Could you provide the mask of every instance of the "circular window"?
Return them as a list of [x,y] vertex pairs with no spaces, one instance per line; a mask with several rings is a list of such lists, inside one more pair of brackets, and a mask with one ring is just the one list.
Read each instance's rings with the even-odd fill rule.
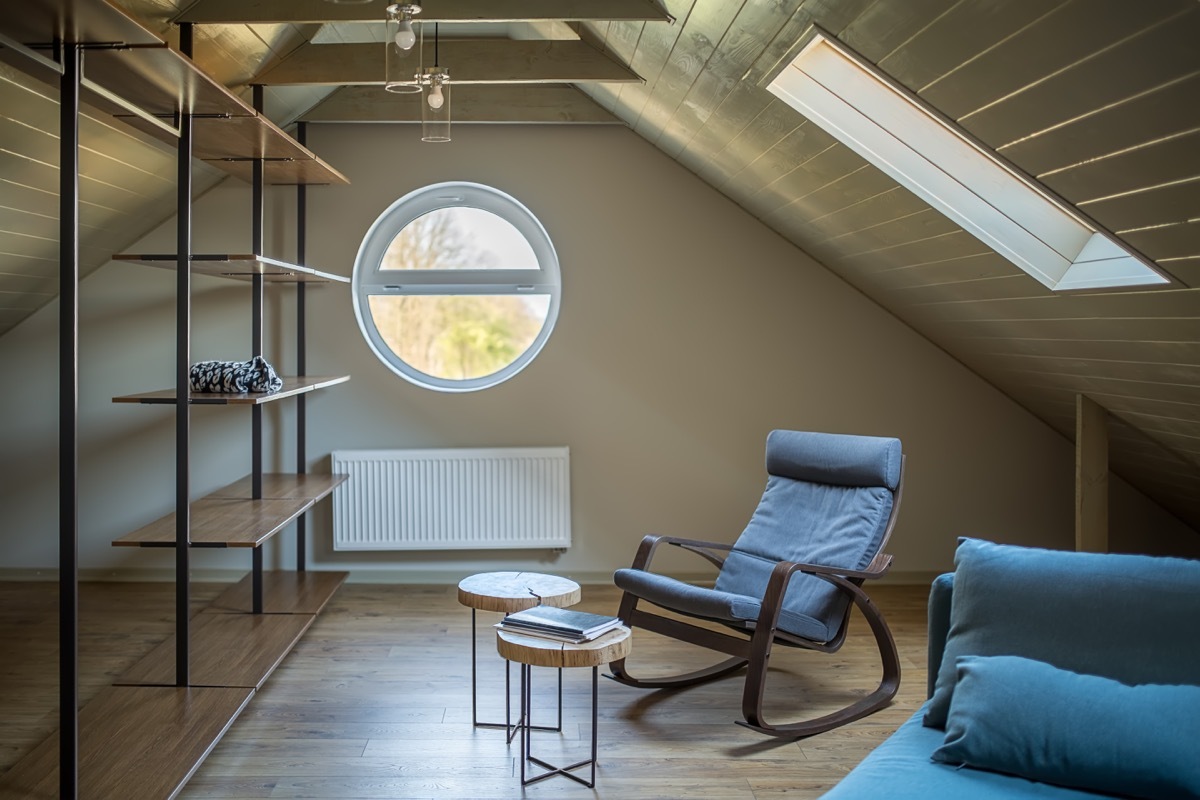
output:
[[375,221],[360,246],[353,269],[353,301],[358,324],[375,355],[398,375],[420,386],[443,391],[468,391],[491,387],[515,375],[537,355],[553,329],[559,308],[560,278],[557,255],[542,225],[525,206],[506,194],[487,186],[462,181],[426,186],[397,200]]

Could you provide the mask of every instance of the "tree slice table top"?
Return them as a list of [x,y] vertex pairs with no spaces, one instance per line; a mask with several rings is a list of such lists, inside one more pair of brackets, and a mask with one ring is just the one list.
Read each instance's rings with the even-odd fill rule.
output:
[[458,586],[458,599],[461,604],[479,610],[512,613],[541,605],[556,607],[567,607],[578,603],[581,598],[581,588],[576,582],[557,576],[533,572],[491,572],[473,575],[462,580]]
[[532,666],[565,668],[580,667],[594,667],[627,657],[631,651],[632,635],[628,627],[620,626],[591,641],[577,644],[564,642],[497,629],[497,650],[504,659]]

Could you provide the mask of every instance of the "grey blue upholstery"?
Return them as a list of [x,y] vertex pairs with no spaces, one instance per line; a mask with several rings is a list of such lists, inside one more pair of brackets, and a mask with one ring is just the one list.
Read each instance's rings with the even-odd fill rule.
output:
[[[1126,684],[1179,690],[1200,683],[1195,632],[1200,613],[1200,562],[1142,556],[1088,554],[1015,547],[967,539],[960,544],[956,572],[935,579],[929,598],[928,643],[929,696],[945,690],[944,663],[959,665],[982,652],[1004,652],[1003,658],[1021,656],[1078,672],[1082,676],[1117,672]],[[830,791],[822,800],[923,800],[934,798],[1082,800],[1110,796],[1080,789],[1068,776],[1057,785],[1006,772],[961,767],[930,760],[947,739],[947,731],[925,724],[935,703],[931,699]],[[1050,748],[1039,725],[1029,744],[1020,744],[1015,725],[1005,723],[995,745],[1002,748],[1018,742],[1021,754],[1045,753],[1063,768],[1078,766],[1061,746]],[[1119,742],[1105,740],[1132,734],[1127,723],[1093,725],[1081,732],[1079,745],[1099,753],[1111,753]],[[1175,724],[1176,744],[1195,750],[1195,735]],[[1174,764],[1184,775],[1195,773],[1195,759],[1175,757]],[[1129,793],[1139,797],[1194,796],[1171,791]],[[1164,769],[1154,780],[1169,788],[1170,772]],[[1021,684],[1019,698],[1040,688]],[[1091,693],[1089,700],[1096,704],[1104,698]],[[975,733],[983,735],[985,726],[976,726]],[[1061,700],[1062,690],[1054,689],[1054,697]],[[1127,796],[1111,786],[1114,796]]]
[[[887,528],[900,477],[901,447],[899,439],[777,430],[768,435],[766,449],[767,485],[756,511],[724,562],[713,589],[694,586],[640,570],[622,569],[613,576],[618,587],[651,603],[686,614],[735,624],[752,622],[758,618],[766,585],[776,562],[789,561],[853,570],[865,569],[878,552]],[[850,598],[824,579],[797,573],[792,579],[780,613],[777,629],[816,642],[828,642],[838,635]]]

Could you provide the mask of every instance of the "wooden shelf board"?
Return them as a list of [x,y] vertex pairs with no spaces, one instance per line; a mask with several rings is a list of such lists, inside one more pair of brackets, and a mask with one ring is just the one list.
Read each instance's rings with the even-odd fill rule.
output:
[[[190,503],[190,542],[193,547],[257,547],[313,505],[313,500],[306,498],[267,498],[258,500],[210,496]],[[113,541],[113,546],[174,547],[176,539],[175,513],[171,513],[141,528]]]
[[[310,159],[287,161],[267,161],[264,165],[264,182],[273,185],[296,185],[349,184],[349,179],[319,158],[315,157]],[[206,162],[248,183],[252,180],[252,164],[248,161],[227,161],[220,159],[213,159]]]
[[[263,575],[263,600],[264,614],[319,614],[348,576],[348,572],[308,571],[303,572],[285,571],[266,571]],[[214,600],[207,610],[214,612],[235,613],[250,613],[252,609],[252,575],[249,574],[240,581],[232,585]]]
[[[251,116],[234,116],[214,119],[198,117],[193,119],[193,155],[219,169],[249,182],[252,176],[252,165],[247,159],[267,159],[264,170],[264,182],[268,184],[348,184],[349,180],[340,172],[302,145],[264,116],[257,114]],[[119,109],[115,111],[105,108],[130,126],[161,140],[172,144],[176,138],[149,122]]]
[[[339,485],[348,479],[348,474],[310,473],[301,474],[289,473],[263,473],[262,494],[264,498],[280,498],[295,499],[304,498],[317,502],[329,494]],[[248,499],[252,497],[252,476],[248,475],[209,494],[208,497],[222,497]]]
[[[297,283],[302,282],[327,282],[350,283],[350,278],[253,254],[191,254],[191,273],[248,281],[256,275],[262,275],[267,282]],[[122,261],[171,270],[177,269],[177,256],[173,254],[113,254],[113,260]]]
[[[243,405],[256,405],[278,400],[345,382],[349,380],[348,376],[294,376],[282,377],[284,385],[280,391],[268,394],[262,393],[247,393],[235,394],[190,392],[188,402],[192,404]],[[114,403],[172,404],[176,401],[175,389],[168,389],[112,398]]]
[[[174,797],[252,698],[252,688],[188,688],[125,686],[107,687],[81,709],[79,720],[79,797],[86,798],[143,797]],[[59,735],[57,731],[0,776],[0,799],[9,800],[58,797],[59,787]]]
[[[262,685],[316,618],[309,614],[233,614],[206,610],[191,620],[189,682],[192,687],[238,687],[256,689]],[[175,684],[176,638],[171,636],[134,665],[114,682],[118,685],[167,686]]]
[[106,2],[78,0],[23,0],[19,2],[0,3],[0,32],[27,45],[52,43],[56,39],[84,42],[117,42],[136,45],[151,45],[159,43],[161,39],[124,12]]

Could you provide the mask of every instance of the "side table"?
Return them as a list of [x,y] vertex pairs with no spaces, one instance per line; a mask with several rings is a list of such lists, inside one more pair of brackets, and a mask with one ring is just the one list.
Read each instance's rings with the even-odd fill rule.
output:
[[[564,643],[497,629],[497,650],[506,660],[521,663],[521,707],[517,724],[521,730],[521,781],[524,786],[559,774],[593,789],[595,785],[597,756],[597,729],[598,669],[600,665],[628,657],[631,650],[632,634],[628,627],[620,626],[591,641],[579,644]],[[590,758],[564,767],[557,767],[531,755],[531,726],[522,724],[529,720],[531,704],[530,671],[533,666],[560,668],[560,725],[561,721],[561,669],[576,667],[592,667],[591,741]],[[526,778],[526,762],[535,764],[548,771]],[[590,781],[575,775],[572,771],[587,766],[591,767]]]
[[[582,588],[576,582],[557,576],[533,572],[490,572],[469,576],[458,584],[458,599],[461,604],[471,608],[471,666],[472,718],[474,727],[504,728],[509,742],[520,727],[511,724],[509,662],[505,663],[505,723],[478,721],[477,697],[476,611],[480,610],[510,614],[540,605],[566,607],[579,603]],[[558,678],[558,723],[556,727],[539,726],[535,729],[561,731],[562,713],[562,674],[560,668]]]

